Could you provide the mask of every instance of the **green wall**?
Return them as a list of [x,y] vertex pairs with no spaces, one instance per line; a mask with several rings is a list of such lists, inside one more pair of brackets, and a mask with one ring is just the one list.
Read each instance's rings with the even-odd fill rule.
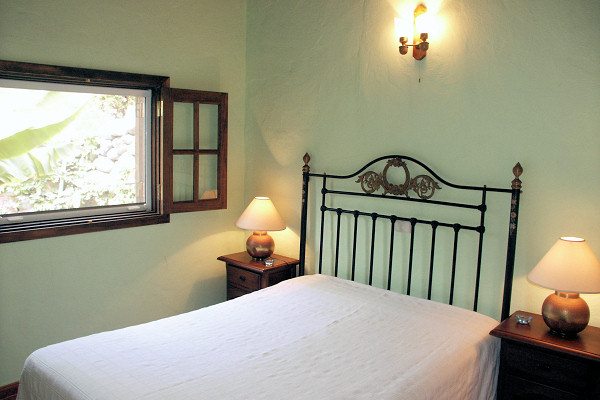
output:
[[[561,235],[586,237],[596,254],[600,255],[600,52],[600,3],[595,0],[560,1],[556,0],[433,0],[424,2],[439,19],[438,32],[430,34],[430,50],[423,62],[398,54],[398,39],[394,33],[394,18],[411,12],[419,2],[414,0],[316,1],[265,0],[248,2],[247,57],[246,153],[247,162],[246,193],[270,193],[292,232],[299,232],[298,190],[302,154],[310,152],[313,172],[350,173],[365,162],[383,154],[403,154],[422,159],[452,182],[509,187],[514,164],[519,160],[525,169],[512,310],[523,309],[538,312],[549,291],[530,285],[524,277]],[[591,324],[600,325],[600,295],[586,295],[592,314]],[[297,235],[283,235],[275,241],[291,253],[297,244]],[[508,225],[507,212],[499,222]]]
[[54,1],[0,0],[0,59],[171,76],[171,87],[229,92],[229,121],[228,210],[173,215],[169,224],[14,243],[0,244],[0,385],[18,380],[25,357],[35,349],[56,342],[100,331],[118,328],[176,314],[225,300],[224,265],[216,257],[243,249],[244,232],[235,227],[235,221],[243,209],[244,137],[245,59],[245,0],[167,1],[150,0],[140,1],[104,0]]

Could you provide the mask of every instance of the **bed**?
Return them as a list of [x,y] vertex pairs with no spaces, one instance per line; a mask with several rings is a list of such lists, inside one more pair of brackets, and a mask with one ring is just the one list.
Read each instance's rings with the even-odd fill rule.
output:
[[[329,196],[360,197],[362,206],[366,197],[387,201],[392,190],[398,192],[391,198],[416,200],[418,213],[423,204],[450,207],[447,200],[432,200],[431,189],[439,190],[449,184],[417,161],[429,174],[425,184],[410,184],[409,171],[401,164],[413,160],[400,156],[385,156],[365,165],[354,175],[311,174],[306,155],[303,170],[299,276],[264,289],[226,302],[169,318],[47,346],[32,353],[25,362],[20,382],[18,399],[281,399],[492,399],[495,395],[500,341],[488,334],[497,325],[497,319],[476,311],[481,297],[476,293],[473,309],[451,305],[459,295],[453,293],[447,302],[434,301],[438,287],[434,282],[447,280],[457,287],[461,272],[448,279],[433,279],[439,268],[437,261],[420,269],[414,262],[424,250],[432,260],[441,240],[429,240],[426,250],[419,243],[418,224],[449,228],[456,233],[470,228],[467,224],[417,217],[341,208],[345,203],[331,200]],[[476,213],[487,212],[486,193],[495,192],[510,195],[507,256],[502,262],[505,281],[501,298],[502,316],[509,312],[520,188],[520,168],[516,168],[511,189],[483,188],[483,205],[475,207]],[[390,166],[405,171],[410,190],[416,188],[424,195],[408,196],[386,181],[392,176],[367,170],[378,163],[391,161]],[[313,180],[331,181],[337,177],[357,182],[361,189],[357,192],[321,186],[321,205],[310,203],[308,191]],[[410,279],[401,286],[405,294],[393,289],[404,272],[396,257],[405,251],[409,259]],[[382,235],[376,223],[381,218],[390,222],[389,235]],[[475,270],[478,275],[487,270],[478,251]],[[398,244],[392,232],[402,232],[411,245]],[[420,280],[424,280],[427,295],[415,296]],[[475,235],[483,237],[484,218],[480,216]],[[466,257],[453,251],[454,271],[460,271],[457,261]],[[317,218],[307,219],[311,207],[319,210]],[[312,247],[306,236],[318,231]],[[376,252],[384,247],[386,263]],[[369,222],[367,230],[361,225],[363,216]],[[377,184],[389,193],[377,193]],[[396,221],[406,221],[407,225],[396,226]],[[380,236],[385,245],[374,242]],[[419,278],[421,269],[429,272]],[[485,249],[481,241],[476,248]],[[481,287],[478,277],[474,286]]]

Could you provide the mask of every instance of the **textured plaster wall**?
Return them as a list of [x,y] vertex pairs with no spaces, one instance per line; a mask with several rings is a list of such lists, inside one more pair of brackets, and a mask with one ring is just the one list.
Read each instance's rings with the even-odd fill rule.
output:
[[100,331],[118,328],[176,314],[225,300],[224,264],[216,260],[217,256],[241,250],[245,234],[233,225],[243,208],[245,60],[245,2],[240,0],[166,1],[152,0],[140,1],[92,0],[66,1],[0,0],[0,59],[171,76],[171,87],[229,92],[229,121],[228,210],[173,215],[169,224],[14,243],[0,244],[0,386],[17,380],[26,356],[35,349],[56,342]]
[[[297,255],[300,206],[300,169],[305,151],[311,152],[313,172],[351,173],[357,164],[383,154],[407,154],[421,159],[453,181],[509,187],[514,163],[519,160],[525,169],[512,308],[538,312],[549,291],[532,286],[524,277],[561,235],[585,236],[596,254],[600,255],[600,29],[600,3],[595,0],[560,1],[556,0],[433,0],[424,2],[438,19],[437,32],[430,35],[430,52],[422,62],[398,54],[393,18],[411,12],[419,2],[403,0],[342,0],[316,1],[268,0],[248,2],[246,143],[247,151],[246,195],[271,195],[290,229],[276,236],[278,250]],[[600,325],[600,295],[585,295],[592,312],[591,324]]]

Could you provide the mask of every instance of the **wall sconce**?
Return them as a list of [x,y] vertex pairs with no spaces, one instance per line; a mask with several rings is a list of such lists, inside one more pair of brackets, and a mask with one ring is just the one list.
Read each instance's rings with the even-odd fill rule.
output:
[[[414,9],[412,24],[413,28],[413,43],[408,45],[408,36],[400,36],[399,39],[400,44],[399,51],[401,55],[406,55],[408,52],[408,47],[413,46],[413,57],[417,60],[421,60],[424,58],[429,47],[427,28],[423,22],[427,18],[423,15],[427,12],[427,8],[421,4]],[[396,18],[396,25],[397,33],[403,29],[399,27],[401,23],[400,19]]]

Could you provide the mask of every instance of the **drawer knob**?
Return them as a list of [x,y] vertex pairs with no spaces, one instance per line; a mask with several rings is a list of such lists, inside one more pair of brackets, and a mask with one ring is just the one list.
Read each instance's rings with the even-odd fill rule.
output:
[[245,282],[246,281],[246,277],[244,276],[239,276],[240,281]]

